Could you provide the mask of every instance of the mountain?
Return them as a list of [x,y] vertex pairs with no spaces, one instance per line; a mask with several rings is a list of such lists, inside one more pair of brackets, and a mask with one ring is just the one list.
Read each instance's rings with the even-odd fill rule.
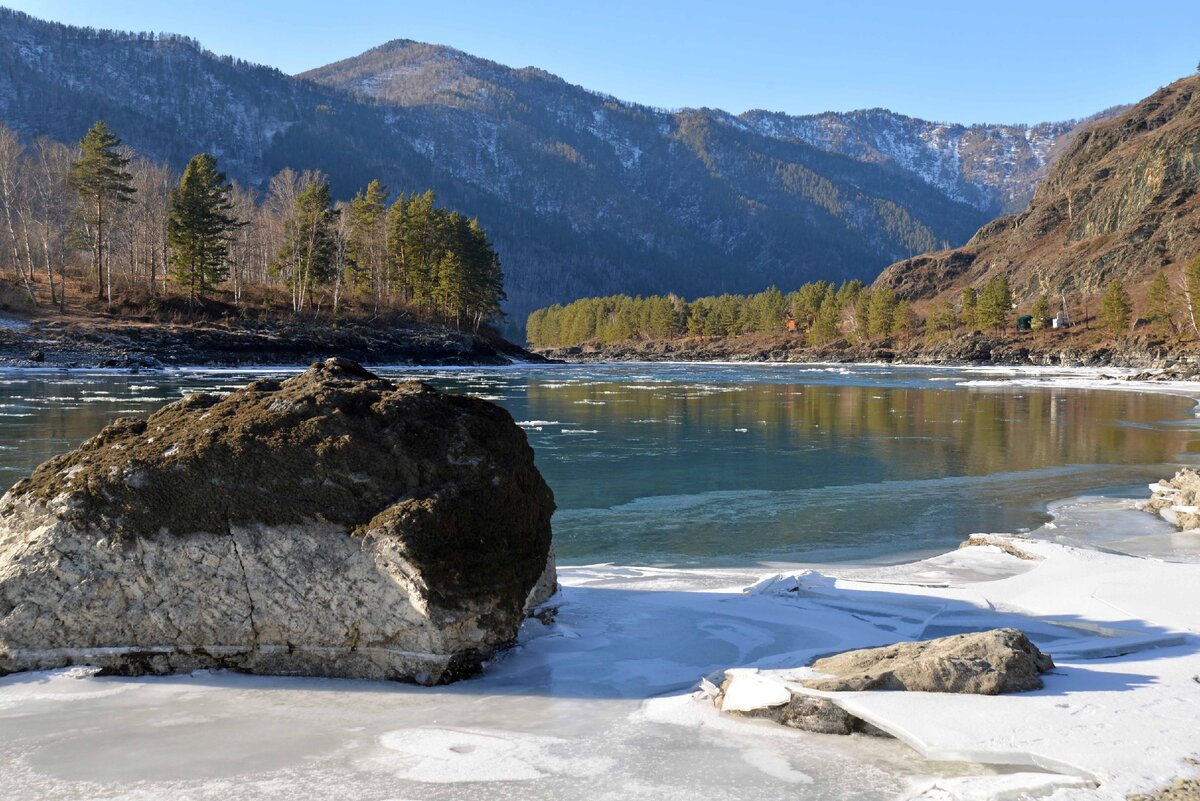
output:
[[941,126],[880,111],[798,118],[758,111],[738,116],[711,109],[668,111],[628,103],[574,86],[537,68],[513,69],[443,47],[399,40],[297,77],[208,52],[186,37],[97,31],[49,23],[0,9],[0,120],[23,133],[75,141],[94,120],[102,117],[136,150],[180,168],[195,151],[212,151],[232,177],[260,187],[282,167],[322,169],[332,176],[335,192],[344,198],[376,176],[396,192],[434,188],[444,204],[478,216],[493,238],[507,274],[508,311],[518,321],[532,308],[585,295],[666,292],[688,295],[756,291],[773,282],[785,288],[813,279],[873,278],[887,263],[943,246],[955,245],[1028,191],[1057,149],[1078,131],[1073,123],[1035,126]]
[[1083,120],[1033,125],[962,125],[930,122],[901,115],[882,109],[800,116],[757,110],[741,115],[740,119],[756,131],[775,137],[803,142],[862,161],[892,165],[915,174],[950,197],[992,214],[1015,211],[1026,206],[1034,187],[1067,143],[1080,131],[1129,108],[1115,107]]
[[993,275],[1006,274],[1019,300],[1064,290],[1095,294],[1116,279],[1134,286],[1149,281],[1158,270],[1174,268],[1200,255],[1200,78],[1191,76],[1167,86],[1118,116],[1091,126],[1077,135],[1038,187],[1025,211],[989,222],[963,247],[927,254],[891,265],[875,282],[910,300],[957,294],[968,285],[979,286]]
[[415,181],[430,170],[423,157],[398,142],[380,111],[317,84],[297,80],[273,69],[205,52],[195,40],[173,35],[133,34],[71,27],[37,20],[21,13],[0,9],[0,121],[29,136],[44,135],[66,142],[76,142],[93,122],[103,118],[134,150],[180,169],[196,152],[207,151],[220,157],[221,167],[244,182],[260,184],[284,166],[310,166],[313,160],[335,152],[336,179],[343,194],[383,169]]

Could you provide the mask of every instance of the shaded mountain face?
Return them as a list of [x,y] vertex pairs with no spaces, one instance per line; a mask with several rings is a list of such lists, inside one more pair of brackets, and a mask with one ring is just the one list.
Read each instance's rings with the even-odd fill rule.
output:
[[75,142],[95,119],[104,118],[133,149],[179,168],[198,150],[214,152],[232,178],[261,186],[282,167],[324,169],[343,198],[378,176],[394,191],[436,190],[442,203],[479,217],[503,259],[511,318],[520,321],[533,308],[578,297],[619,292],[701,294],[757,291],[773,283],[786,289],[812,279],[873,278],[888,262],[958,243],[1030,188],[1056,147],[1073,135],[1070,124],[1033,128],[940,126],[881,111],[802,118],[756,112],[738,116],[707,109],[666,112],[591,93],[537,69],[512,69],[449,49],[399,40],[298,77],[206,52],[190,39],[93,31],[46,23],[16,12],[0,11],[0,120],[24,133]]
[[1200,78],[1190,77],[1167,86],[1120,115],[1087,128],[1076,136],[1036,190],[1027,210],[986,224],[964,247],[924,255],[894,264],[882,273],[876,284],[893,288],[902,298],[917,299],[957,294],[968,285],[979,286],[993,275],[1006,274],[1019,300],[1064,290],[1096,294],[1115,279],[1134,286],[1150,281],[1159,269],[1170,271],[1200,254]]

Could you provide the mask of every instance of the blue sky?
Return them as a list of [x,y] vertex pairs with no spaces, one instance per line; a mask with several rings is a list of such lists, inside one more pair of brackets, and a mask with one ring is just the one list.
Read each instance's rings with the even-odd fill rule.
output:
[[356,54],[393,38],[406,38],[449,45],[512,66],[538,66],[583,86],[626,99],[663,107],[711,106],[737,112],[759,107],[799,114],[880,106],[917,117],[954,122],[1034,122],[1084,116],[1118,103],[1136,101],[1166,83],[1193,72],[1200,61],[1200,0],[1150,0],[1146,2],[1055,0],[836,2],[787,2],[783,0],[546,2],[542,0],[385,2],[357,0],[106,0],[0,0],[4,4],[41,17],[78,25],[183,33],[200,40],[208,49],[297,72]]

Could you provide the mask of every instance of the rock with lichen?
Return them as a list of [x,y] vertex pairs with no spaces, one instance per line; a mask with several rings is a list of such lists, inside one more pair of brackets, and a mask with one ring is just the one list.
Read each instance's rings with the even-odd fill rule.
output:
[[443,683],[476,673],[490,654],[514,641],[528,605],[554,589],[550,544],[553,495],[538,472],[525,435],[502,408],[478,399],[443,394],[420,382],[391,383],[346,360],[329,359],[286,381],[259,380],[229,395],[193,394],[142,420],[118,420],[72,452],[48,460],[0,499],[0,673],[91,663],[112,674],[161,674],[216,667],[263,674],[353,677]]

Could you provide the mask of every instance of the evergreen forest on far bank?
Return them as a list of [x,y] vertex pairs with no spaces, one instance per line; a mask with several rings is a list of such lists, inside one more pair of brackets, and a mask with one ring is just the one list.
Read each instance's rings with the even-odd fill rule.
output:
[[664,341],[688,338],[727,338],[753,334],[793,334],[815,348],[839,341],[860,344],[921,336],[933,338],[974,330],[997,332],[1051,328],[1055,317],[1065,324],[1094,324],[1099,332],[1118,336],[1145,325],[1155,337],[1200,339],[1200,323],[1192,310],[1200,308],[1200,260],[1197,256],[1173,282],[1164,272],[1157,273],[1143,302],[1137,305],[1121,281],[1111,282],[1099,298],[1081,295],[1039,296],[1025,307],[1018,307],[1006,276],[995,276],[979,287],[967,287],[955,302],[939,299],[920,310],[885,287],[873,288],[856,279],[839,285],[826,281],[810,282],[787,294],[774,287],[752,295],[725,294],[685,300],[675,295],[636,297],[624,295],[582,299],[533,311],[525,324],[529,346],[538,349],[610,344],[628,341]]
[[334,317],[353,312],[365,315],[400,312],[423,321],[474,328],[499,320],[505,295],[500,261],[479,221],[439,206],[432,190],[392,196],[379,180],[372,180],[348,201],[335,201],[328,177],[317,171],[280,170],[262,193],[228,180],[213,155],[201,152],[190,160],[182,175],[129,149],[104,122],[97,122],[75,146],[41,137],[27,143],[14,131],[0,124],[0,275],[11,284],[6,303],[36,309],[152,313],[165,309],[190,316],[219,308],[223,314]]

